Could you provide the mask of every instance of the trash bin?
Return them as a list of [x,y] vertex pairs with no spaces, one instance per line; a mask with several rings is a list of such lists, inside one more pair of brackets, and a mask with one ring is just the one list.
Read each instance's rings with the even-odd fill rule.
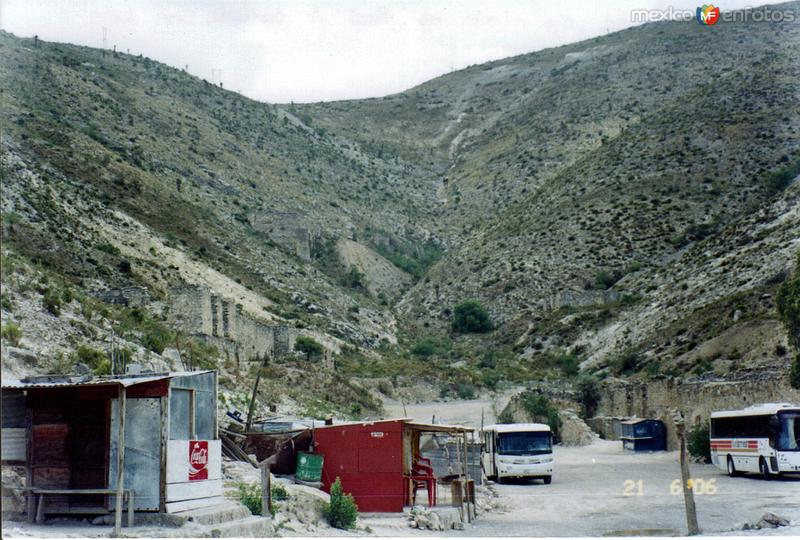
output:
[[297,464],[295,478],[298,480],[306,482],[318,482],[321,480],[324,457],[323,455],[303,452],[298,452]]

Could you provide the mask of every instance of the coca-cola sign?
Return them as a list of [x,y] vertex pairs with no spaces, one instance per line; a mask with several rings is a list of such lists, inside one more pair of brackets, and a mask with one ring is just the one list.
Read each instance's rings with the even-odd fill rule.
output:
[[208,466],[209,458],[208,441],[189,441],[189,481],[205,480],[208,479]]

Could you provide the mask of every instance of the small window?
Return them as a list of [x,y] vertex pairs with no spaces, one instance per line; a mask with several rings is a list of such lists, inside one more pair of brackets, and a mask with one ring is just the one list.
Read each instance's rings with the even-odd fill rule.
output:
[[170,439],[175,440],[188,440],[193,438],[193,412],[194,408],[193,399],[193,391],[185,389],[173,388],[170,394]]

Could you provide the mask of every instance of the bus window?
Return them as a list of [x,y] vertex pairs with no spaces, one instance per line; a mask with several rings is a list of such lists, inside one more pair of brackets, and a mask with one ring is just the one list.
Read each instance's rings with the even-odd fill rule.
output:
[[551,436],[549,432],[512,432],[510,433],[504,433],[500,435],[497,453],[504,455],[523,455],[548,454],[552,452],[551,440]]
[[800,449],[800,413],[793,412],[791,413],[784,413],[779,415],[780,421],[780,430],[777,439],[777,450],[790,451]]

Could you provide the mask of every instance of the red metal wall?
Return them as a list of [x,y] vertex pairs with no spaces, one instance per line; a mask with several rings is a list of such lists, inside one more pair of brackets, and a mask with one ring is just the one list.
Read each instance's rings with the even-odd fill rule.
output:
[[386,421],[377,423],[330,426],[315,429],[314,435],[316,451],[324,456],[322,479],[324,490],[328,492],[336,477],[340,477],[344,491],[352,494],[361,512],[399,512],[403,511],[404,495],[404,487],[402,461],[403,457],[402,421]]

